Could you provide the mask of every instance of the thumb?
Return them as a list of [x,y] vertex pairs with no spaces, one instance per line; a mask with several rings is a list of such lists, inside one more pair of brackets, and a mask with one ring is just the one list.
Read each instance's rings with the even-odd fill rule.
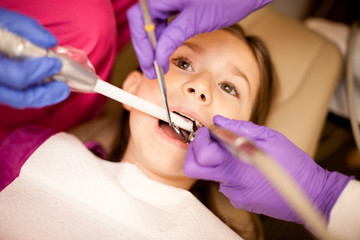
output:
[[268,128],[264,126],[257,125],[249,121],[239,120],[229,119],[219,115],[215,115],[213,119],[214,123],[224,128],[234,132],[239,135],[250,139],[255,140],[265,139],[270,137],[274,134],[272,129]]

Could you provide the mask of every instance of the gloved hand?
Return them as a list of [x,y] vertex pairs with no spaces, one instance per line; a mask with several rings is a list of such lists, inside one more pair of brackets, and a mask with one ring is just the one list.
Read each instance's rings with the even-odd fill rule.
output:
[[[12,107],[21,109],[29,107],[39,108],[60,102],[69,96],[70,90],[66,83],[62,82],[51,82],[39,85],[50,76],[59,72],[62,66],[61,60],[46,57],[34,59],[28,59],[20,61],[10,59],[0,54],[0,104],[4,104]],[[0,26],[5,28],[28,39],[37,45],[45,48],[49,48],[57,44],[56,38],[33,19],[17,13],[0,8]]]
[[[132,42],[141,67],[146,76],[152,79],[157,78],[153,66],[153,60],[156,59],[159,65],[163,67],[166,73],[169,67],[169,57],[180,45],[188,39],[198,34],[213,31],[220,28],[226,27],[238,22],[252,12],[268,4],[272,0],[245,0],[241,1],[231,0],[184,0],[180,1],[170,0],[147,0],[153,21],[156,25],[156,34],[158,41],[156,52],[156,57],[148,37],[144,29],[144,23],[140,5],[138,3],[129,9],[127,14],[130,27]],[[167,19],[176,14],[178,15],[167,27]]]
[[[198,130],[194,140],[189,146],[183,170],[187,176],[194,178],[216,181],[220,183],[220,191],[229,198],[234,207],[245,209],[249,211],[288,221],[302,223],[274,188],[256,168],[242,161],[238,161],[228,152],[221,147],[217,142],[210,138],[209,130],[205,127]],[[220,116],[214,116],[214,123],[220,126],[252,140],[257,147],[267,153],[282,166],[320,210],[328,220],[331,211],[340,194],[351,178],[336,172],[330,172],[322,168],[314,162],[312,158],[297,147],[284,136],[278,132],[266,127],[256,125],[250,122],[234,120],[230,120]]]

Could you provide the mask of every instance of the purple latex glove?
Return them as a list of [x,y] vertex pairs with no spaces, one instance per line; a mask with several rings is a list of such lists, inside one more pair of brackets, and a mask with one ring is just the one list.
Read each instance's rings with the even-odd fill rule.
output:
[[[70,90],[66,83],[62,82],[51,82],[44,84],[40,84],[47,78],[59,72],[62,66],[61,61],[55,58],[44,57],[33,59],[27,59],[20,61],[7,58],[0,54],[0,104],[4,104],[15,108],[22,109],[30,107],[35,108],[39,108],[57,103],[67,98],[70,94]],[[26,38],[37,45],[46,48],[54,47],[57,43],[56,38],[49,32],[33,19],[23,15],[0,7],[0,26],[21,36]]]
[[[148,37],[144,29],[144,23],[140,5],[137,4],[130,8],[127,14],[130,27],[132,42],[141,67],[146,76],[154,80],[156,76],[153,66],[153,60],[156,59],[159,65],[163,67],[166,73],[169,67],[169,57],[180,45],[188,39],[198,34],[213,31],[217,29],[226,27],[238,22],[252,12],[268,4],[272,0],[244,0],[240,1],[234,0],[184,0],[180,1],[176,0],[147,0],[153,21],[156,25],[156,34],[158,41],[156,52],[156,57]],[[167,27],[167,19],[176,14],[178,15]]]
[[[246,163],[236,159],[211,138],[208,128],[201,128],[198,131],[194,140],[189,146],[183,170],[187,176],[194,178],[216,181],[220,183],[220,191],[229,198],[233,206],[253,212],[288,221],[302,223],[273,187],[256,168]],[[258,148],[266,152],[284,168],[320,210],[328,220],[331,211],[340,194],[351,178],[336,172],[330,172],[317,165],[310,156],[297,147],[284,136],[278,132],[266,127],[256,125],[250,122],[234,120],[230,120],[220,116],[214,116],[214,122],[215,124],[232,131],[241,136],[251,139]]]

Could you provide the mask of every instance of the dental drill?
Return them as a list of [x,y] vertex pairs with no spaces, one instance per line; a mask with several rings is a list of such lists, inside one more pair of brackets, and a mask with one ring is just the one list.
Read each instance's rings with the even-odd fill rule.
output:
[[[98,93],[113,99],[161,120],[168,122],[168,113],[164,108],[144,100],[121,89],[104,81],[93,71],[67,56],[58,53],[52,50],[48,50],[40,47],[34,44],[22,37],[11,32],[0,26],[0,53],[1,53],[11,58],[20,59],[42,57],[52,57],[60,59],[62,63],[62,67],[59,73],[52,76],[52,80],[66,82],[73,91],[85,93]],[[179,127],[191,133],[195,131],[194,122],[173,112],[170,112],[172,121]],[[85,54],[83,56],[87,58]]]

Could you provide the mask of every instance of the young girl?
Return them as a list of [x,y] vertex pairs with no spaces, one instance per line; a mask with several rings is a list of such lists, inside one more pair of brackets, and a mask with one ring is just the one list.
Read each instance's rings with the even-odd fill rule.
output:
[[[58,133],[34,127],[23,128],[14,132],[3,144],[0,158],[19,163],[19,168],[26,161],[18,178],[0,193],[0,239],[7,239],[185,239],[235,239],[240,237],[210,212],[188,191],[197,181],[184,175],[182,169],[188,145],[184,143],[167,123],[124,105],[128,113],[129,133],[123,125],[121,136],[128,136],[128,140],[121,140],[124,152],[117,152],[119,162],[110,162],[99,159],[88,151],[78,139],[66,133]],[[222,115],[233,119],[253,121],[260,124],[264,122],[273,93],[273,77],[269,58],[262,44],[257,39],[244,36],[237,26],[200,35],[190,39],[177,49],[170,59],[170,69],[165,78],[170,110],[199,121],[203,126],[208,126],[215,115]],[[123,89],[153,103],[162,106],[162,100],[157,81],[147,79],[145,75],[138,72],[132,72],[124,82]]]

